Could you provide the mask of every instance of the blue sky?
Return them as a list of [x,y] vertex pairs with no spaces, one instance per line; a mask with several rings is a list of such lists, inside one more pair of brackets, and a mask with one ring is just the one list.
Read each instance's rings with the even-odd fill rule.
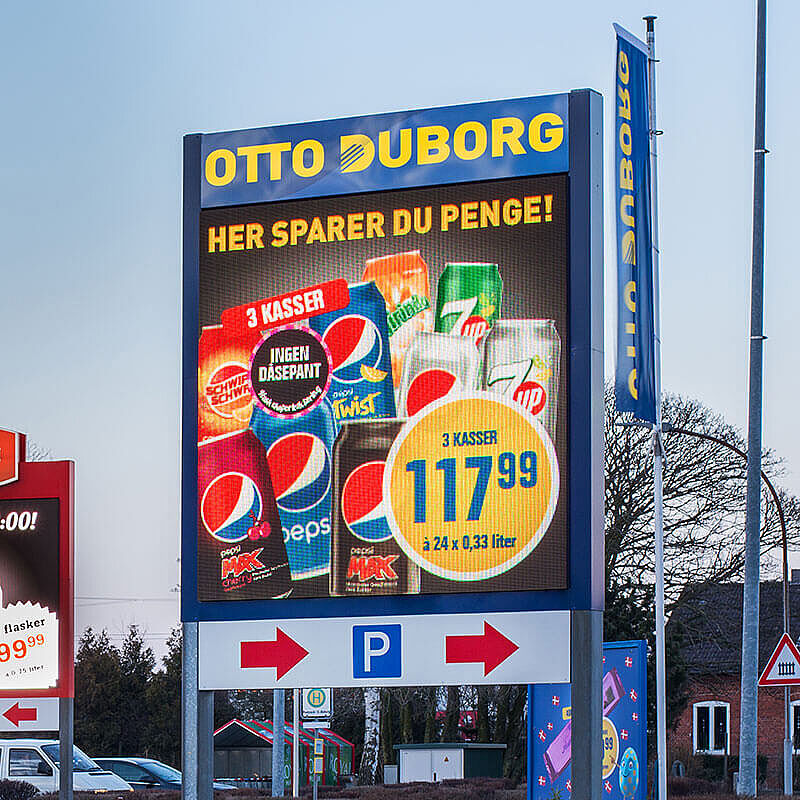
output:
[[[591,87],[611,97],[614,55],[613,21],[643,36],[642,15],[657,14],[660,171],[664,388],[697,398],[743,429],[746,425],[753,128],[754,3],[640,2],[478,3],[409,1],[403,4],[299,2],[6,4],[3,10],[4,46],[0,55],[0,96],[4,101],[0,135],[0,195],[2,378],[0,425],[24,431],[56,457],[77,461],[77,627],[104,626],[118,636],[131,621],[141,623],[156,646],[177,620],[178,545],[181,160],[183,134],[484,100]],[[792,0],[772,0],[769,11],[765,329],[764,442],[786,458],[785,487],[800,494],[800,435],[795,409],[799,392],[796,320],[800,284],[796,253],[795,188],[800,180],[800,157],[795,141],[800,118],[796,97],[796,41],[800,9]],[[606,264],[614,259],[611,203],[607,191]],[[611,109],[606,102],[606,159],[609,180]],[[607,353],[613,353],[612,326],[607,323]]]

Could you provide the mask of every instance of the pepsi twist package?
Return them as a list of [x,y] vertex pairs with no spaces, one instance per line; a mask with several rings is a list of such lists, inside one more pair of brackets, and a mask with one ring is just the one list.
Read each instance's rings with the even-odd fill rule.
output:
[[287,420],[272,416],[256,405],[251,416],[250,428],[264,447],[279,513],[292,577],[294,581],[326,574],[330,566],[331,496],[331,453],[336,431],[333,412],[325,400],[305,414]]
[[309,318],[309,327],[320,335],[330,354],[332,376],[328,398],[337,421],[364,419],[395,416],[395,406],[386,307],[384,299],[374,281],[349,285],[350,301],[348,307]]

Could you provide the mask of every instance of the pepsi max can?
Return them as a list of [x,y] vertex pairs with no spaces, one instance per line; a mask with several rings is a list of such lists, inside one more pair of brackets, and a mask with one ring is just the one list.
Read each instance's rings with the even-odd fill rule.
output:
[[277,503],[292,577],[296,581],[326,574],[330,567],[331,521],[331,452],[336,433],[336,428],[331,407],[324,400],[306,414],[293,418],[275,418],[256,405],[250,420],[250,428],[264,447]]
[[420,569],[404,553],[394,538],[386,517],[383,493],[383,477],[387,455],[404,422],[397,419],[344,423],[334,445],[334,471],[332,555],[330,578],[330,592],[332,596],[411,594],[420,591]]
[[481,362],[480,353],[470,338],[453,336],[444,333],[420,332],[414,336],[405,358],[400,389],[400,412],[402,416],[412,416],[434,401],[453,391],[477,388],[481,375]]
[[308,323],[322,338],[330,353],[332,378],[327,398],[331,404],[337,421],[395,416],[395,408],[386,306],[384,299],[375,283],[373,281],[349,285],[350,302],[347,307],[310,318]]
[[290,571],[278,512],[264,449],[250,430],[245,430],[206,440],[198,445],[198,594],[201,601],[231,599],[266,599],[284,596],[290,591]]

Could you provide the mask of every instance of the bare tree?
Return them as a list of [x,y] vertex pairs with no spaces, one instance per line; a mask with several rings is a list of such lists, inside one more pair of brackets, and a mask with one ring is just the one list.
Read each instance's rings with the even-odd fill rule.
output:
[[25,460],[32,462],[36,462],[53,460],[54,458],[52,451],[48,448],[36,442],[29,437],[26,437],[26,449]]
[[380,705],[380,690],[376,688],[365,688],[363,691],[365,716],[364,741],[359,771],[359,783],[364,784],[371,784],[375,782],[379,764]]
[[[665,587],[668,611],[674,606],[684,585],[689,582],[721,582],[741,579],[744,562],[745,460],[722,445],[675,433],[665,435],[666,464],[664,473]],[[654,577],[652,437],[648,430],[630,425],[630,420],[616,411],[611,388],[606,390],[605,404],[605,547],[607,588],[622,587],[625,594],[644,603]],[[742,449],[746,447],[740,433],[720,416],[698,402],[675,395],[665,395],[662,414],[674,427],[713,435]],[[762,554],[773,556],[765,569],[775,571],[775,551],[782,543],[777,511],[771,498],[765,495],[762,524]],[[784,492],[780,494],[792,542],[796,546],[800,520],[800,503]],[[763,454],[763,470],[771,476],[781,476],[781,460],[768,449]]]

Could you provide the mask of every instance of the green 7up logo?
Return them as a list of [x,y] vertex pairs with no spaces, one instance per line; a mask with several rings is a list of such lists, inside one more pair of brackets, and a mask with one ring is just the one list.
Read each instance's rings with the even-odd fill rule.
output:
[[534,415],[540,414],[547,404],[547,392],[543,385],[534,380],[527,380],[533,366],[533,359],[527,359],[519,361],[497,364],[493,366],[487,380],[487,389],[506,396],[510,396],[515,402],[519,403]]
[[486,335],[489,325],[483,317],[471,314],[477,303],[477,297],[471,297],[461,300],[451,300],[443,304],[440,313],[440,321],[457,313],[457,318],[449,327],[446,332],[471,338],[478,342]]

